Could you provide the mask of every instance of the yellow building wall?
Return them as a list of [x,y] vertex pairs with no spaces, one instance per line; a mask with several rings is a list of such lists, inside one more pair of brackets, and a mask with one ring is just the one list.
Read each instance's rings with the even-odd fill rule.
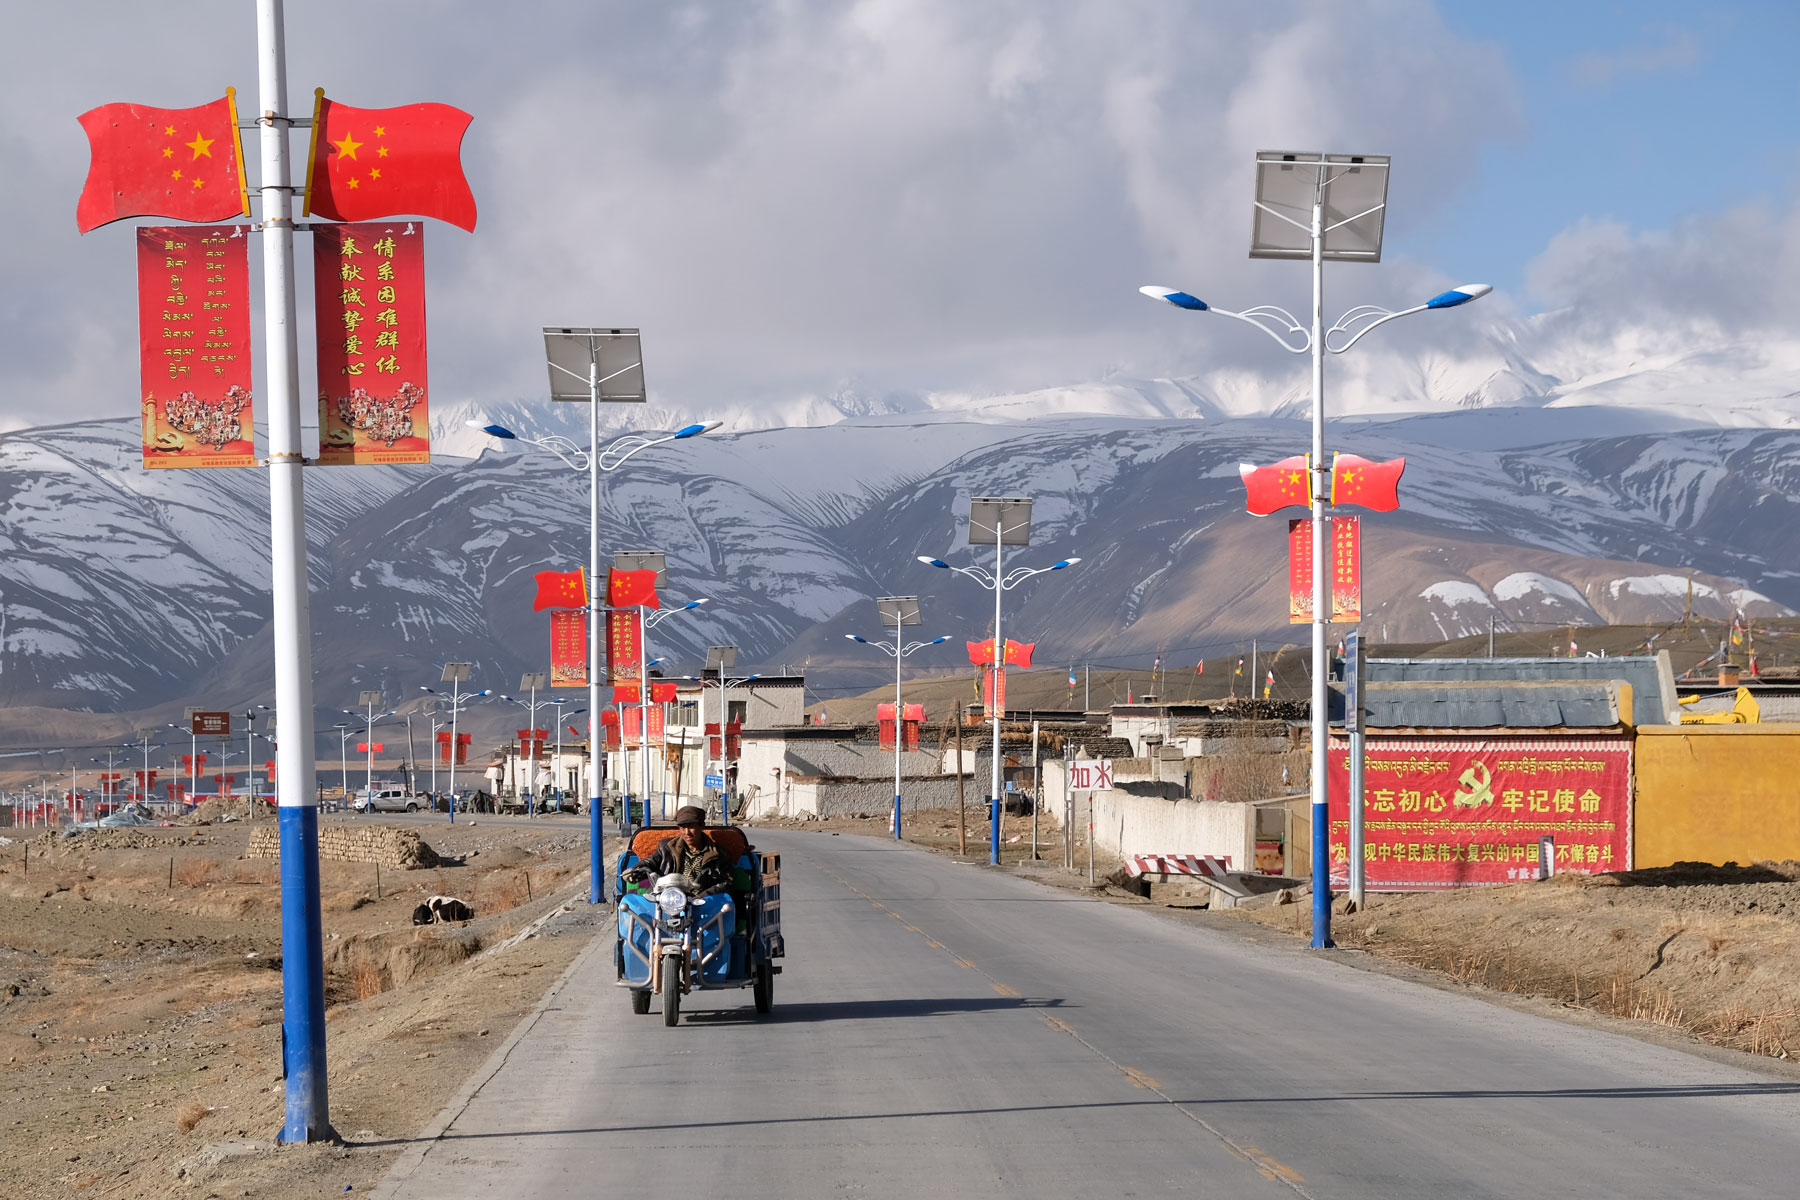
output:
[[1634,830],[1634,867],[1663,867],[1677,861],[1752,863],[1758,861],[1800,859],[1800,727],[1763,725],[1727,726],[1646,726],[1637,728]]

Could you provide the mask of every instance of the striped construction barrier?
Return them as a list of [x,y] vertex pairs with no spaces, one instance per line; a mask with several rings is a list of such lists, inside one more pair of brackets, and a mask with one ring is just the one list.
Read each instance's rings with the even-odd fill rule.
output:
[[1127,874],[1133,877],[1148,875],[1180,875],[1222,878],[1231,873],[1230,856],[1176,855],[1140,855],[1129,857],[1126,861]]

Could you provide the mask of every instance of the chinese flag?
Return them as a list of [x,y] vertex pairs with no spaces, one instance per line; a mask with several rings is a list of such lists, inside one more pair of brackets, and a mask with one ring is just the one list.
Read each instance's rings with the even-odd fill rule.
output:
[[609,571],[608,590],[608,605],[615,608],[636,607],[660,608],[660,602],[655,589],[656,572],[653,568],[634,571],[622,571],[614,569]]
[[533,608],[533,612],[545,609],[582,608],[588,603],[584,569],[579,568],[572,572],[536,572],[533,577],[537,585],[537,593]]
[[1265,468],[1241,463],[1239,469],[1247,491],[1246,509],[1254,515],[1267,515],[1287,506],[1308,506],[1311,502],[1310,479],[1307,455],[1289,457]]
[[224,98],[190,109],[163,109],[124,103],[105,104],[77,118],[90,140],[91,162],[77,206],[77,229],[83,233],[117,220],[138,215],[207,223],[250,214],[232,89]]
[[1032,656],[1036,643],[1020,643],[1008,638],[1005,643],[1004,654],[1004,664],[1030,669]]
[[1398,506],[1397,486],[1405,466],[1404,457],[1380,463],[1354,455],[1334,454],[1331,493],[1332,505],[1349,504],[1384,512],[1395,510]]
[[305,214],[340,222],[358,222],[405,214],[433,217],[472,231],[476,222],[476,205],[460,163],[460,145],[472,116],[451,106],[438,103],[422,103],[385,109],[359,109],[331,101],[317,88],[307,171]]
[[677,684],[673,681],[651,683],[651,701],[656,704],[674,702],[676,698]]
[[971,664],[979,666],[990,666],[994,663],[995,649],[993,639],[986,639],[979,642],[966,642]]
[[613,694],[612,699],[614,704],[635,706],[640,703],[640,687],[637,682],[629,683],[614,683],[613,688]]

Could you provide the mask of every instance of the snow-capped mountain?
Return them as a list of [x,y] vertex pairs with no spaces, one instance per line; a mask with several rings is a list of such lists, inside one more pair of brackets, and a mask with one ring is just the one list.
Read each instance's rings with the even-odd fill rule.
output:
[[[713,434],[648,450],[605,479],[602,541],[610,549],[662,548],[671,556],[666,596],[712,603],[658,625],[651,642],[672,675],[691,670],[706,644],[736,643],[745,664],[875,673],[842,633],[873,633],[871,596],[916,593],[924,598],[928,634],[980,637],[991,624],[991,592],[915,561],[920,554],[981,563],[959,518],[971,493],[1035,496],[1033,542],[1012,559],[1039,566],[1072,554],[1084,562],[1008,593],[1006,633],[1037,642],[1045,662],[1230,647],[1253,636],[1286,635],[1286,524],[1243,513],[1237,462],[1267,462],[1305,448],[1305,422],[1178,410],[1169,384],[1151,416],[1008,416],[1033,409],[1025,398],[978,411],[870,414],[820,424]],[[1365,625],[1378,640],[1412,640],[1499,629],[1679,618],[1689,595],[1701,615],[1786,612],[1799,605],[1800,432],[1691,426],[1669,413],[1561,407],[1484,409],[1334,424],[1330,444],[1375,458],[1407,456],[1402,511],[1365,517]],[[266,482],[258,471],[141,471],[134,425],[118,421],[33,429],[0,437],[0,704],[111,711],[266,699],[269,685]],[[307,474],[318,705],[327,712],[350,706],[363,686],[411,696],[449,659],[474,661],[478,684],[503,690],[546,659],[547,620],[531,611],[533,571],[574,567],[586,553],[586,479],[544,452],[510,442],[503,451],[461,424],[473,412],[444,411],[439,461],[426,468],[319,468]],[[537,405],[482,415],[585,439],[582,407]],[[1068,390],[1070,411],[1126,394],[1111,384]],[[957,663],[950,646],[920,667]]]

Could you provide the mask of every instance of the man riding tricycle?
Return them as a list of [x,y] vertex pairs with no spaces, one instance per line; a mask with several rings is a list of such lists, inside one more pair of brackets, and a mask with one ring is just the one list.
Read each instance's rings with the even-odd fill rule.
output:
[[705,828],[704,810],[686,805],[675,813],[676,827],[639,829],[616,864],[615,894],[619,897],[615,957],[619,986],[630,989],[633,1012],[648,1013],[654,996],[661,996],[665,1026],[678,1024],[681,996],[692,991],[752,987],[755,1012],[766,1015],[772,1009],[773,977],[782,969],[772,961],[785,955],[780,923],[779,854],[757,854],[739,827]]

